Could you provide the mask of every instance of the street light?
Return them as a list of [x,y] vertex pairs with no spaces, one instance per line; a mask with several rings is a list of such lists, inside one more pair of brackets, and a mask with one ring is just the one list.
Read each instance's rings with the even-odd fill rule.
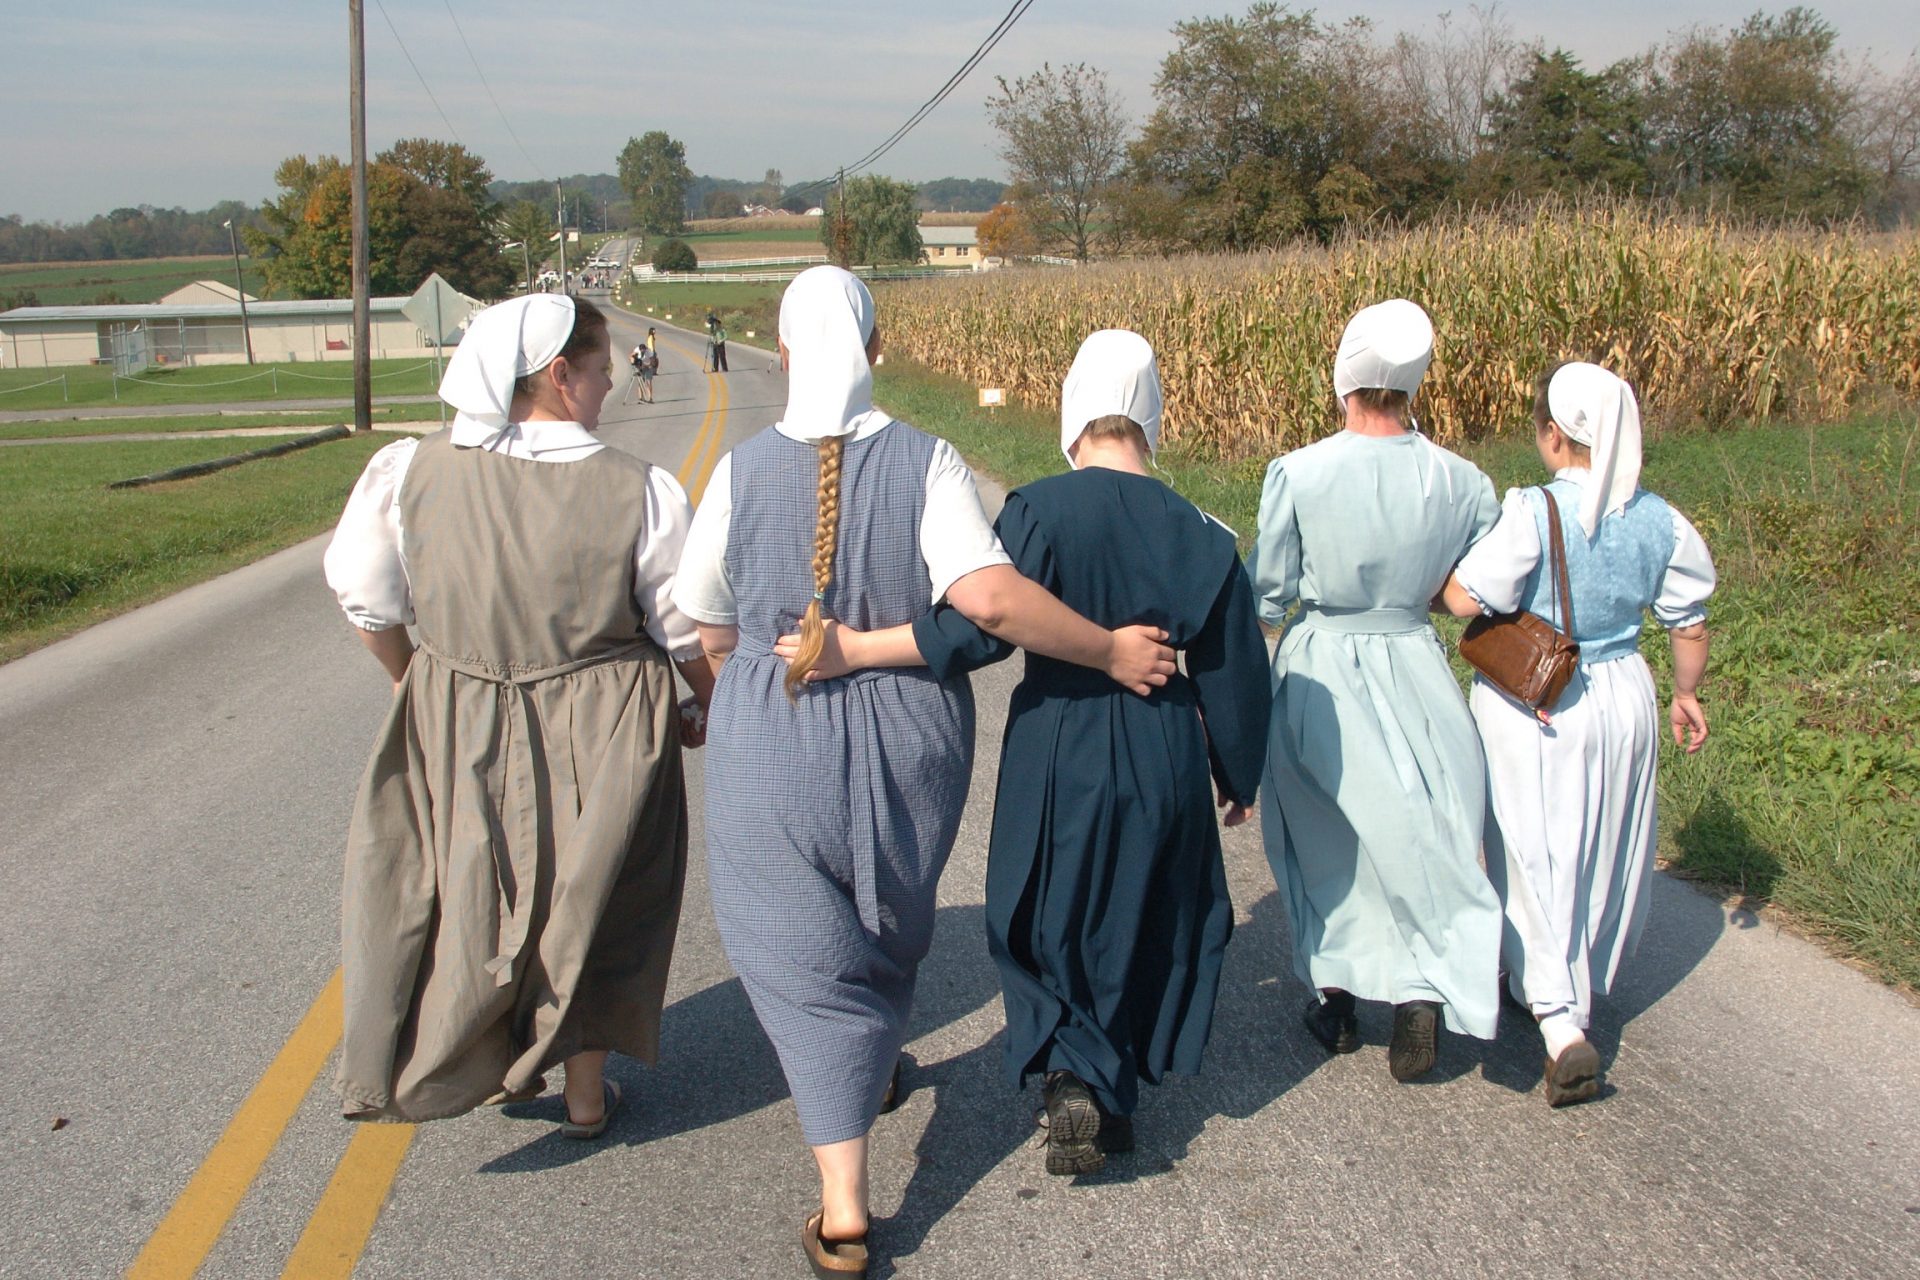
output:
[[254,359],[250,336],[250,327],[246,304],[246,296],[237,247],[237,238],[232,219],[222,223],[229,233],[236,275],[236,286],[243,328],[243,340],[246,351],[248,364],[253,365]]
[[533,281],[531,272],[529,250],[526,242],[517,240],[506,242],[501,246],[503,251],[509,250],[515,247],[520,247],[523,252],[523,268],[526,283],[525,288],[527,293],[531,294]]

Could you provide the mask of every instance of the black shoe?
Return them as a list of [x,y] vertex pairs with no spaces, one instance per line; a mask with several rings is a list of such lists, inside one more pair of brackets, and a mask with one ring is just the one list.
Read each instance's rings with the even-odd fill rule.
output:
[[1047,1074],[1043,1091],[1047,1137],[1046,1171],[1051,1175],[1068,1176],[1098,1172],[1105,1164],[1106,1152],[1101,1143],[1102,1113],[1098,1103],[1082,1080],[1069,1071],[1055,1071]]
[[1131,1153],[1135,1146],[1134,1128],[1131,1116],[1114,1115],[1103,1112],[1102,1120],[1097,1140],[1100,1150],[1107,1155]]
[[1303,1012],[1303,1020],[1308,1030],[1332,1054],[1347,1054],[1356,1051],[1359,1046],[1355,1000],[1351,993],[1340,991],[1325,992],[1325,998],[1312,1000]]
[[1419,1078],[1432,1069],[1436,1060],[1441,1006],[1431,1001],[1411,1001],[1396,1006],[1388,1055],[1390,1072],[1397,1081],[1406,1082]]

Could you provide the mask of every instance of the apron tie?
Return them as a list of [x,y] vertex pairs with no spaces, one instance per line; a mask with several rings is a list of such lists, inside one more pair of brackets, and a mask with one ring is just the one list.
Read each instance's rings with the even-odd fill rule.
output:
[[538,862],[538,807],[536,799],[533,725],[537,722],[531,687],[543,682],[613,662],[633,660],[655,646],[647,639],[610,652],[538,669],[516,669],[493,663],[449,656],[423,640],[418,651],[453,672],[496,686],[503,737],[488,773],[489,791],[501,809],[496,813],[497,831],[507,839],[494,841],[495,874],[500,907],[495,956],[483,966],[498,988],[513,982],[515,965],[525,947],[537,892]]

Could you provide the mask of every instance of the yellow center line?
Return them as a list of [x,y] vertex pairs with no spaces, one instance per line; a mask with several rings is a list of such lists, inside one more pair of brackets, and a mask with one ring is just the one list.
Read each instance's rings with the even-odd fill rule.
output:
[[133,1280],[181,1280],[194,1274],[208,1255],[332,1053],[341,1033],[341,973],[337,969],[126,1273]]
[[281,1275],[283,1280],[333,1280],[350,1276],[370,1236],[417,1128],[412,1124],[367,1123],[357,1129]]

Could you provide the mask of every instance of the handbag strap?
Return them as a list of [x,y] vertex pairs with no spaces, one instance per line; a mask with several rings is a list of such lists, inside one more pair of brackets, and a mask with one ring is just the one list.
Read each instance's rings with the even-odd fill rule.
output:
[[1572,598],[1568,576],[1567,559],[1558,507],[1550,488],[1542,486],[1540,490],[1545,500],[1548,520],[1550,550],[1555,586],[1564,617],[1564,633],[1570,638],[1575,634]]

